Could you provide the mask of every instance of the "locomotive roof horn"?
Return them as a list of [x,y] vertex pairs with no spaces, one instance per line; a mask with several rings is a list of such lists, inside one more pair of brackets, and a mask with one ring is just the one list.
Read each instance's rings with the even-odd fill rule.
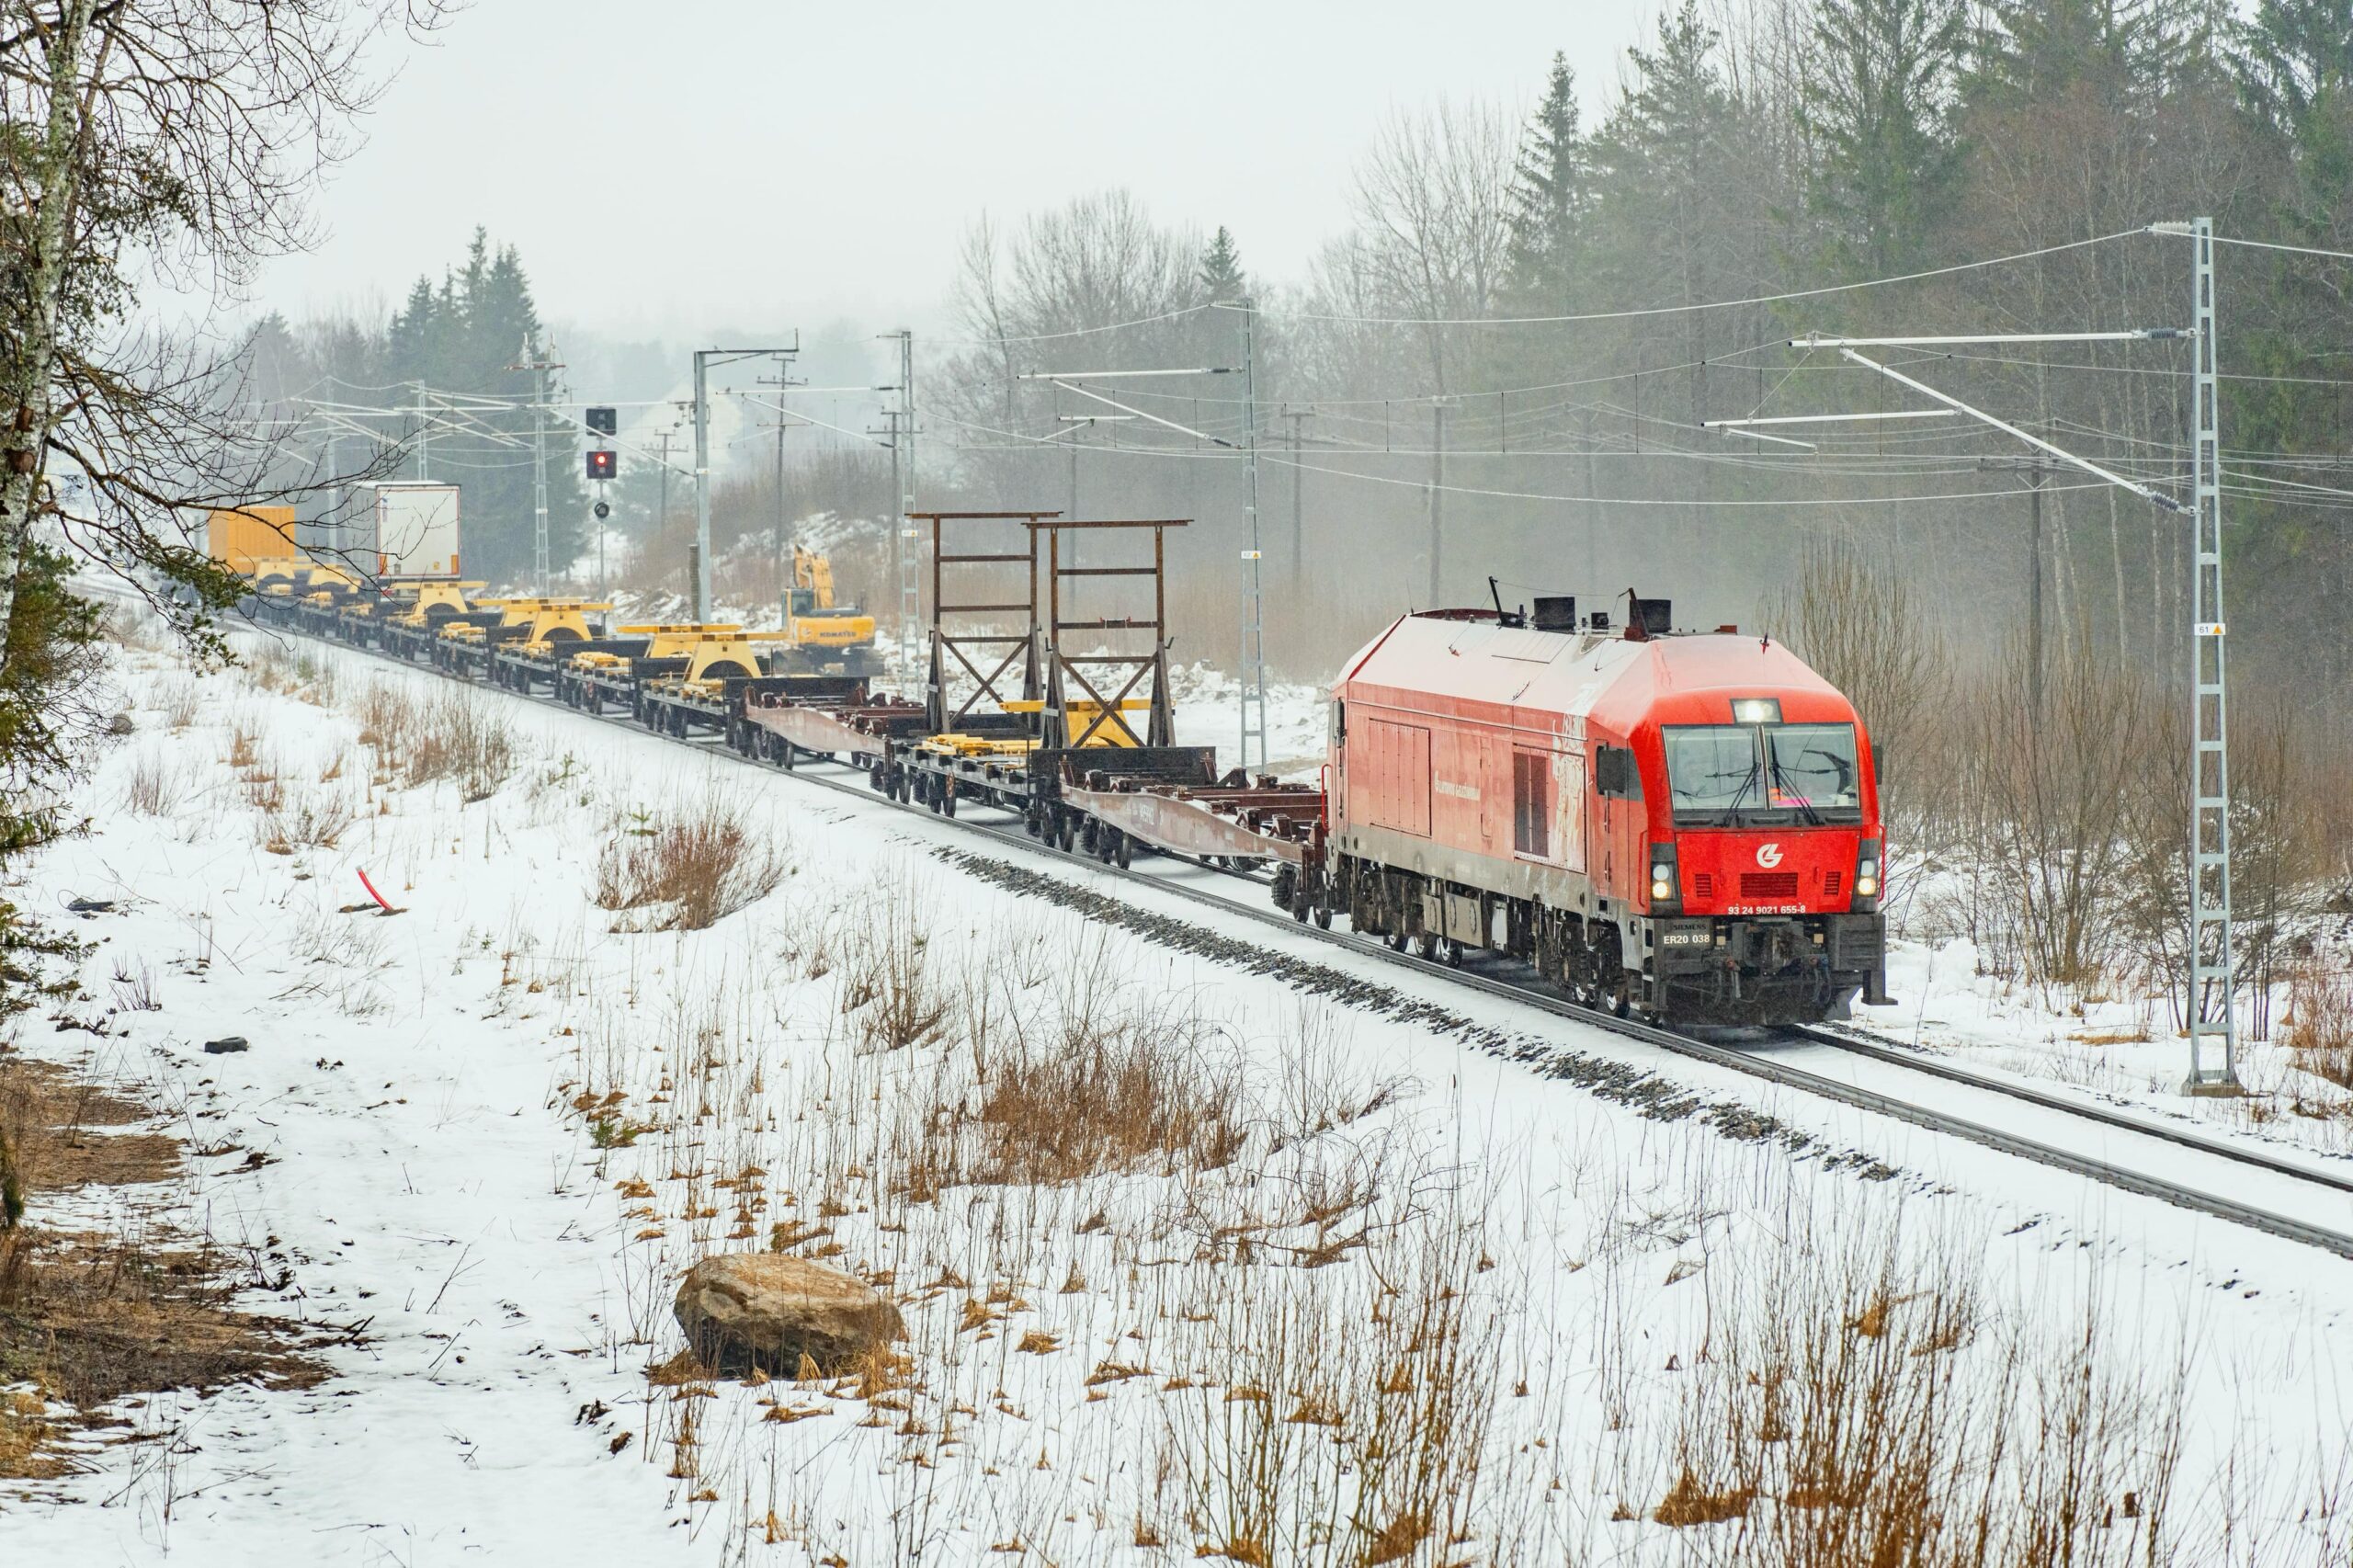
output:
[[1666,635],[1672,631],[1672,601],[1665,598],[1642,598],[1635,589],[1630,588],[1624,593],[1630,606],[1625,637],[1632,641],[1645,641],[1654,637]]

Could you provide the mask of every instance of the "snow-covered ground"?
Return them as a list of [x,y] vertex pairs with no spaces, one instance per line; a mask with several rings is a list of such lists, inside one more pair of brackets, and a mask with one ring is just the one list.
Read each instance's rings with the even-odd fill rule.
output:
[[[165,1399],[136,1412],[153,1442],[87,1447],[61,1502],[0,1501],[0,1561],[204,1562],[1121,1561],[1768,1562],[1859,1475],[1950,1465],[1935,1502],[2013,1526],[2073,1480],[2079,1562],[2143,1562],[2160,1511],[2167,1561],[2305,1562],[2345,1551],[2340,1502],[2353,1264],[1751,1080],[1066,865],[1042,866],[944,824],[572,714],[301,644],[295,658],[199,681],[159,653],[128,654],[119,675],[134,725],[85,792],[94,831],[40,855],[17,899],[116,898],[85,983],[149,970],[156,1010],[119,1013],[109,1050],[194,1106],[209,1146],[187,1195],[217,1235],[274,1246],[292,1277],[255,1308],[364,1329],[315,1391]],[[705,1252],[775,1245],[854,1270],[899,1300],[911,1339],[863,1379],[750,1386],[648,1373],[680,1348],[668,1301],[682,1269]],[[658,930],[663,910],[598,908],[599,858],[688,809],[735,818],[774,855],[775,886],[703,931]],[[460,784],[382,779],[361,716],[384,722],[388,693],[495,720],[515,753]],[[1180,735],[1227,743],[1232,691],[1196,671],[1179,676]],[[1276,757],[1321,752],[1321,702],[1305,689],[1269,705]],[[1887,1448],[1824,1436],[1877,1390]],[[62,1057],[79,1041],[28,1024],[21,1049]],[[1951,1028],[1964,985],[1920,984]],[[207,1057],[197,1043],[233,1033],[250,1052]],[[403,913],[376,914],[360,871]]]

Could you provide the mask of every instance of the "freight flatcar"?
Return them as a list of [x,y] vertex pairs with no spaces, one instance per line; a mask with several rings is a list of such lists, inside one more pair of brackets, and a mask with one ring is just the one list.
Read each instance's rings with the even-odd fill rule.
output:
[[[779,639],[730,625],[594,627],[581,601],[468,601],[455,582],[398,585],[415,603],[373,602],[332,581],[300,598],[257,571],[253,612],[443,668],[597,712],[615,706],[674,738],[712,733],[744,756],[790,767],[803,757],[847,763],[882,794],[953,815],[959,801],[1018,816],[1034,837],[1126,866],[1134,854],[1171,855],[1266,878],[1274,901],[1290,913],[1455,964],[1476,953],[1521,960],[1590,1006],[1688,1023],[1779,1024],[1842,1016],[1854,998],[1883,1003],[1882,850],[1873,755],[1846,698],[1770,638],[1672,631],[1667,602],[1630,597],[1624,627],[1564,597],[1538,599],[1533,614],[1463,608],[1405,614],[1350,660],[1330,690],[1330,752],[1317,785],[1218,772],[1212,748],[1176,744],[1167,695],[1158,532],[1176,522],[1061,524],[1046,513],[931,515],[935,562],[1030,564],[1027,597],[973,606],[933,593],[928,677],[920,703],[872,690],[866,676],[781,673],[756,644]],[[1063,601],[1062,579],[1109,572],[1149,580],[1151,611],[1078,619]],[[1061,529],[1122,529],[1153,541],[1149,565],[1077,568],[1063,562]],[[1027,551],[942,546],[940,527],[995,521],[1028,532]],[[1026,616],[1027,629],[960,624],[976,611]],[[1117,633],[1139,640],[1133,652],[1075,645]],[[951,701],[951,663],[973,676]],[[967,649],[999,648],[995,665],[972,663]]]

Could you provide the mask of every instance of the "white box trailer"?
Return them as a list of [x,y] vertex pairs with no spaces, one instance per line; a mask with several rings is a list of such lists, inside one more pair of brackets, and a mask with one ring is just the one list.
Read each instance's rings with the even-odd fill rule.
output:
[[362,548],[374,550],[378,574],[386,577],[455,577],[460,574],[460,489],[458,485],[419,482],[384,482],[365,487],[374,492],[374,506],[361,508],[361,528],[371,528],[373,539],[362,542]]

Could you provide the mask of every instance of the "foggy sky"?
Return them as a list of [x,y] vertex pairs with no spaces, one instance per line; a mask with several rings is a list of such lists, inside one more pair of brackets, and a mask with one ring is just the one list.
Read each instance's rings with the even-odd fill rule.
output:
[[1590,122],[1655,8],[1629,0],[1434,6],[1390,0],[1019,6],[926,0],[819,8],[781,0],[474,0],[429,47],[385,51],[400,72],[365,127],[369,144],[332,176],[316,207],[327,237],[315,253],[273,262],[259,280],[262,298],[294,316],[349,305],[373,315],[458,256],[477,222],[520,248],[545,316],[620,335],[693,335],[727,323],[854,319],[883,325],[938,326],[960,235],[983,209],[1006,220],[1113,185],[1131,187],[1160,222],[1233,228],[1254,273],[1290,279],[1347,223],[1347,176],[1387,109],[1450,96],[1531,105],[1556,49],[1577,69]]

